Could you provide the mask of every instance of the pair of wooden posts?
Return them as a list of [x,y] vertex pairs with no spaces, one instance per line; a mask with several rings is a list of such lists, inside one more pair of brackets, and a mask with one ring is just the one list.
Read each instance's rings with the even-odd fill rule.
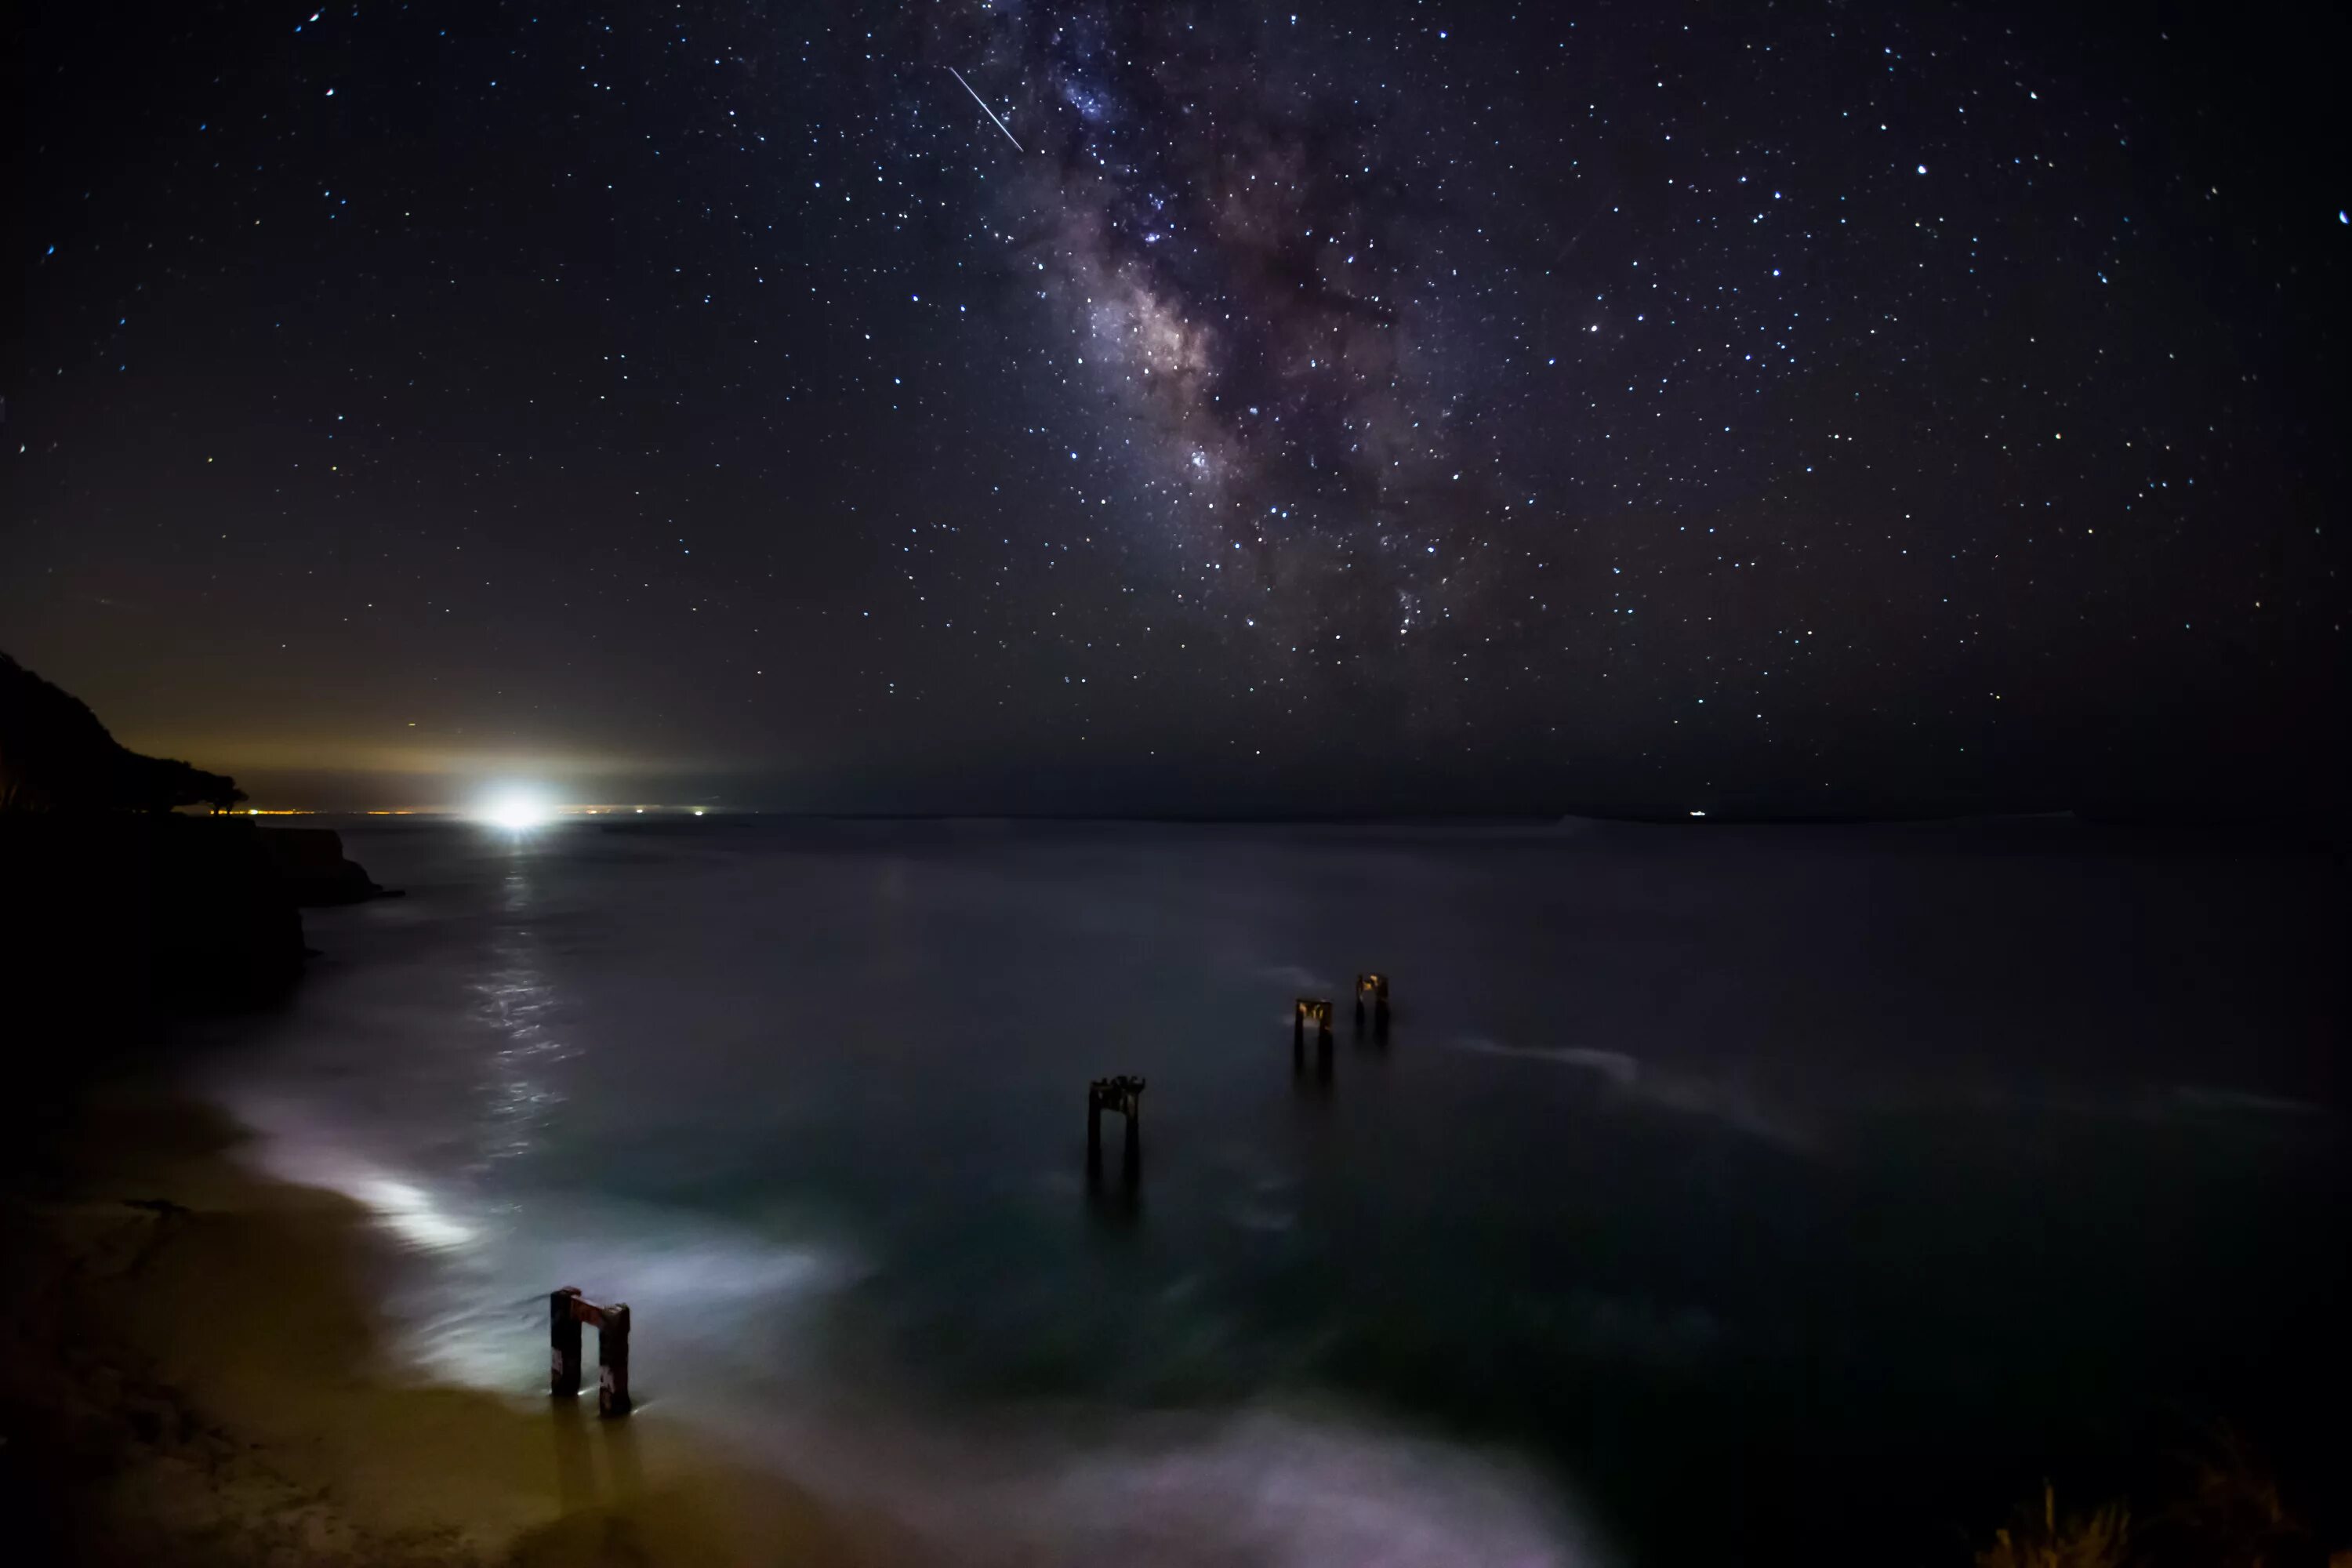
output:
[[574,1397],[581,1392],[583,1323],[597,1328],[600,1363],[598,1405],[600,1416],[627,1416],[633,1406],[628,1380],[631,1315],[627,1305],[599,1306],[587,1302],[578,1288],[566,1287],[551,1294],[551,1393],[557,1397]]
[[[1328,1069],[1331,1055],[1333,1004],[1329,999],[1303,997],[1296,999],[1294,1017],[1294,1065],[1303,1066],[1306,1037],[1310,1021],[1315,1026],[1318,1068]],[[1370,972],[1357,975],[1355,1007],[1356,1023],[1360,1030],[1366,1021],[1367,1003],[1370,1003],[1372,1026],[1375,1036],[1385,1037],[1390,1024],[1389,978],[1385,973]]]

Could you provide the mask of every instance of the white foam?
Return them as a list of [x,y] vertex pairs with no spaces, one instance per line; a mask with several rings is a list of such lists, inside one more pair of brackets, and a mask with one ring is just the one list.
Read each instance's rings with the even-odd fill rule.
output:
[[947,1562],[1068,1568],[1112,1563],[1149,1568],[1234,1564],[1262,1568],[1578,1568],[1612,1563],[1615,1556],[1558,1489],[1512,1457],[1416,1436],[1343,1412],[1255,1406],[1223,1415],[1120,1415],[1058,1407],[919,1430],[862,1421],[824,1426],[772,1422],[748,1440],[765,1444],[782,1467],[840,1501],[881,1510],[938,1543]]
[[1636,1058],[1624,1053],[1590,1047],[1519,1047],[1473,1035],[1446,1041],[1448,1048],[1475,1054],[1497,1056],[1584,1070],[1606,1078],[1614,1091],[1650,1106],[1717,1121],[1755,1137],[1794,1150],[1811,1150],[1815,1142],[1812,1133],[1784,1112],[1764,1106],[1755,1095],[1736,1084],[1689,1073],[1647,1068]]
[[1455,1447],[1339,1421],[1252,1411],[1189,1440],[1073,1461],[1050,1491],[1055,1524],[1121,1547],[1127,1562],[1150,1563],[1244,1561],[1278,1568],[1425,1568],[1456,1564],[1556,1568],[1601,1561],[1533,1477],[1507,1462]]

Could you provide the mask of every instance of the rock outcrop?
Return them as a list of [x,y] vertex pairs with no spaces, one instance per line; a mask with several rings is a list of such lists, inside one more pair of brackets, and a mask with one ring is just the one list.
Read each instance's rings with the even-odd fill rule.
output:
[[300,914],[250,821],[159,814],[120,816],[0,815],[0,888],[5,888],[6,965],[18,978],[10,988],[14,1003],[40,996],[76,1025],[70,1037],[135,1036],[160,1016],[247,1007],[280,995],[300,974],[306,953]]
[[260,838],[295,902],[304,907],[351,903],[394,894],[371,879],[362,867],[345,858],[340,835],[331,829],[308,827],[268,827],[260,830]]
[[226,806],[243,797],[229,778],[122,748],[84,704],[0,654],[0,1039],[16,1082],[65,1081],[100,1048],[145,1042],[164,1017],[261,1005],[282,994],[301,973],[306,952],[297,901],[255,822],[243,816],[180,815],[173,806],[204,804]]

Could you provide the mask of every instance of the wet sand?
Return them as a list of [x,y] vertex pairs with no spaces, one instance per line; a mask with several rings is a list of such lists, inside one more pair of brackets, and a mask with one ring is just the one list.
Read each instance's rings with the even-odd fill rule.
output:
[[151,1084],[115,1084],[91,1092],[9,1175],[0,1232],[0,1286],[9,1305],[9,1347],[0,1374],[0,1499],[35,1561],[193,1563],[655,1563],[763,1560],[816,1563],[903,1563],[927,1555],[878,1521],[844,1518],[778,1477],[733,1467],[657,1410],[601,1422],[590,1399],[559,1404],[426,1385],[386,1358],[372,1324],[371,1290],[397,1265],[359,1208],[339,1196],[260,1179],[236,1159],[237,1134],[217,1113]]

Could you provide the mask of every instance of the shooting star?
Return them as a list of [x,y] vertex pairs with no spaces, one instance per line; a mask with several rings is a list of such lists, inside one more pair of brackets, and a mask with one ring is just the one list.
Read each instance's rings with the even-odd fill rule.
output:
[[1019,151],[1026,152],[1004,122],[977,92],[956,68],[950,64],[947,68],[965,89],[997,127]]

